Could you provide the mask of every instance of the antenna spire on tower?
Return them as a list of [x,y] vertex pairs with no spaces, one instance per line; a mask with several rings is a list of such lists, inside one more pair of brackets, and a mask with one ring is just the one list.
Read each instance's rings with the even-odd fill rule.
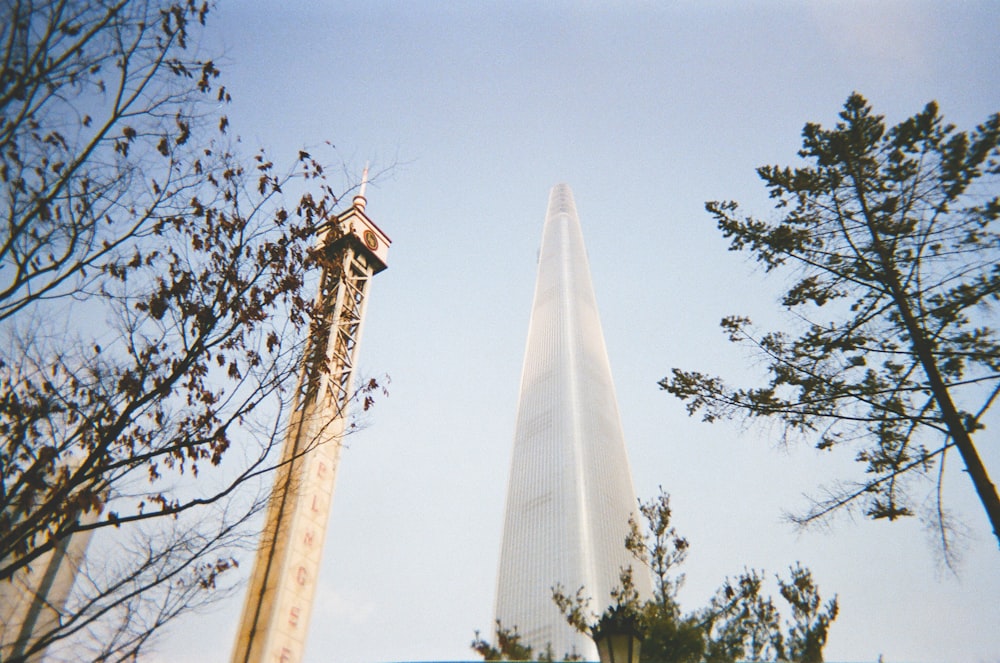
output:
[[354,207],[363,212],[367,203],[365,196],[366,189],[368,181],[369,165],[367,162],[363,174],[358,194],[353,199],[353,203]]

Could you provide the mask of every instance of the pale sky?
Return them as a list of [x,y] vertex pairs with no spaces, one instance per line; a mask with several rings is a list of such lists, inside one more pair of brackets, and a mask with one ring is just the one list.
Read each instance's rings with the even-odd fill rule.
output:
[[[548,191],[559,181],[572,186],[585,235],[637,491],[650,498],[661,484],[672,496],[676,525],[692,544],[681,602],[688,611],[704,605],[722,580],[749,567],[784,573],[796,561],[811,568],[824,596],[839,595],[841,614],[831,629],[826,655],[829,661],[1000,662],[1000,551],[956,457],[946,482],[947,500],[971,532],[959,578],[942,571],[919,521],[891,524],[841,518],[828,529],[797,532],[782,520],[783,510],[802,509],[820,484],[858,477],[851,450],[820,458],[808,443],[781,450],[773,430],[695,421],[655,383],[676,366],[752,380],[759,366],[725,339],[717,324],[725,314],[747,314],[765,325],[781,322],[775,298],[785,280],[763,274],[728,246],[702,207],[706,200],[733,198],[764,217],[771,209],[753,168],[762,164],[792,164],[807,120],[831,124],[849,93],[859,90],[893,123],[937,99],[947,120],[967,129],[1000,109],[1000,4],[993,2],[608,2],[299,2],[224,2],[211,16],[201,48],[220,54],[225,83],[235,99],[227,113],[248,154],[265,145],[280,164],[305,147],[346,170],[333,181],[347,189],[370,159],[374,172],[392,167],[369,187],[367,212],[393,240],[388,268],[373,284],[360,360],[365,375],[391,375],[390,398],[380,401],[342,457],[306,658],[307,663],[473,660],[472,633],[491,629],[497,563],[520,372]],[[157,661],[227,661],[233,644],[242,595],[163,634]],[[980,451],[995,481],[1000,481],[1000,450],[988,429]]]

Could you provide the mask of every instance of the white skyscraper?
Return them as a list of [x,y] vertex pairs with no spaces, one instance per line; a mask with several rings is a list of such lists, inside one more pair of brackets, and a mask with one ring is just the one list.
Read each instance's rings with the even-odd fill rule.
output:
[[523,641],[540,653],[550,643],[556,657],[574,651],[593,661],[598,659],[593,641],[569,627],[551,599],[551,587],[558,583],[571,593],[582,585],[593,599],[592,610],[598,614],[611,604],[610,591],[619,584],[619,571],[630,564],[636,571],[636,585],[643,596],[650,595],[650,579],[624,548],[628,519],[637,509],[617,402],[580,225],[570,188],[563,183],[552,188],[544,229],[521,383],[498,578],[496,616],[506,628],[517,627]]

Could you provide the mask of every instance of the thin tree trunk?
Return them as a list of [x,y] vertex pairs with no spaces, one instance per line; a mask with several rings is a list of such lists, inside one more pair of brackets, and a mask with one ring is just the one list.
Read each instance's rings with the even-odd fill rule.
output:
[[899,282],[892,273],[890,288],[911,339],[912,346],[917,354],[931,387],[932,393],[951,436],[957,447],[978,495],[986,511],[995,535],[1000,545],[1000,496],[991,480],[968,431],[950,396],[947,386],[940,374],[929,344],[917,322],[907,301],[899,290]]
[[867,205],[865,188],[857,176],[853,176],[857,193],[871,238],[880,263],[884,281],[902,318],[911,340],[911,345],[916,353],[930,385],[934,399],[937,404],[947,428],[959,451],[975,489],[985,509],[994,533],[1000,546],[1000,496],[991,480],[968,431],[951,398],[948,388],[939,371],[929,343],[912,310],[894,267],[894,262],[890,253],[883,243],[875,225],[875,220]]

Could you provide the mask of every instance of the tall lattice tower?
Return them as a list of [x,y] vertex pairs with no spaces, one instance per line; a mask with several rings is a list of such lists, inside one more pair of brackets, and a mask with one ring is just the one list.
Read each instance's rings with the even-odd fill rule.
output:
[[373,275],[385,269],[390,239],[365,215],[367,168],[359,195],[354,197],[352,207],[339,216],[335,225],[336,238],[328,242],[330,265],[322,273],[316,307],[324,312],[323,332],[309,342],[278,470],[240,624],[233,663],[296,663],[302,659],[337,469],[348,404],[352,396],[352,376],[362,330],[369,286]]
[[637,508],[618,407],[579,220],[570,188],[562,183],[552,188],[544,228],[521,382],[498,577],[496,617],[506,629],[516,627],[524,642],[540,652],[550,645],[557,658],[574,651],[589,660],[598,660],[593,641],[569,627],[551,599],[551,587],[558,583],[571,592],[584,585],[597,615],[612,603],[609,592],[619,584],[620,569],[632,564],[641,596],[651,595],[649,574],[638,567],[624,547],[629,517]]

